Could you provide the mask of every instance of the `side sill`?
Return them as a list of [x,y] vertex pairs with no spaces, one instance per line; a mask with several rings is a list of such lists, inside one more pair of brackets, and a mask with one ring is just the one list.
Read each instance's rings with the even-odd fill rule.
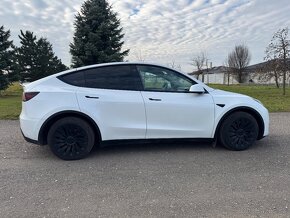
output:
[[214,142],[214,139],[212,138],[171,138],[169,139],[134,139],[126,140],[128,139],[114,140],[109,140],[103,141],[100,143],[100,147],[106,147],[112,145],[122,145],[126,144],[130,145],[137,144],[154,144],[158,143],[163,144],[178,144],[194,142],[201,142],[210,143]]

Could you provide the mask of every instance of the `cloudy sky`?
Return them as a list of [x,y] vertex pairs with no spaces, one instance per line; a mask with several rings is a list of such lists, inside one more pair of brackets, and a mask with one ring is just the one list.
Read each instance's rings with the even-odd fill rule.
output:
[[[252,64],[263,61],[265,48],[271,39],[274,32],[283,27],[290,26],[290,0],[162,0],[109,0],[121,19],[125,35],[125,48],[130,48],[131,50],[128,60],[135,61],[140,54],[146,62],[155,62],[166,65],[174,61],[176,65],[181,65],[183,71],[189,71],[193,69],[189,63],[193,56],[202,51],[206,52],[210,61],[216,66],[221,65],[224,61],[228,53],[236,44],[243,43],[249,46],[252,56]],[[33,31],[38,36],[46,37],[53,44],[55,53],[62,59],[65,64],[70,65],[69,43],[72,41],[74,16],[80,9],[83,0],[0,0],[0,24],[11,30],[15,44],[19,44],[18,35],[20,29]]]

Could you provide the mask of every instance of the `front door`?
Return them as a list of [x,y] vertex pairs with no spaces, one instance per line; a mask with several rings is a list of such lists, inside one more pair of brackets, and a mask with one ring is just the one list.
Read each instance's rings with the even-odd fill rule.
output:
[[144,91],[141,92],[145,103],[147,122],[147,127],[146,138],[210,138],[212,134],[214,123],[214,103],[210,94],[198,94],[190,93],[189,90],[190,86],[196,84],[196,82],[179,73],[166,68],[144,65],[138,65],[137,69],[141,77],[143,83]]

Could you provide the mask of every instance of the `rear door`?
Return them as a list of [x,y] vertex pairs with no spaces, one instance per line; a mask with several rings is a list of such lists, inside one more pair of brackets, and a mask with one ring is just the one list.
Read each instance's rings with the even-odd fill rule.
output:
[[80,110],[86,114],[88,114],[95,120],[99,127],[102,135],[102,140],[131,139],[144,139],[146,130],[146,122],[144,102],[140,91],[141,81],[136,69],[131,65],[115,65],[113,66],[99,67],[82,71],[85,83],[84,87],[78,89],[77,94]]

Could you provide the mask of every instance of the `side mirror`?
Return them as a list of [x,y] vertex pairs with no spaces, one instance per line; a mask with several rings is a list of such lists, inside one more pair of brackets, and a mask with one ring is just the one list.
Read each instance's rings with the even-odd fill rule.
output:
[[196,85],[192,85],[189,90],[190,93],[202,94],[205,93],[204,87],[203,86],[199,84],[194,84]]

